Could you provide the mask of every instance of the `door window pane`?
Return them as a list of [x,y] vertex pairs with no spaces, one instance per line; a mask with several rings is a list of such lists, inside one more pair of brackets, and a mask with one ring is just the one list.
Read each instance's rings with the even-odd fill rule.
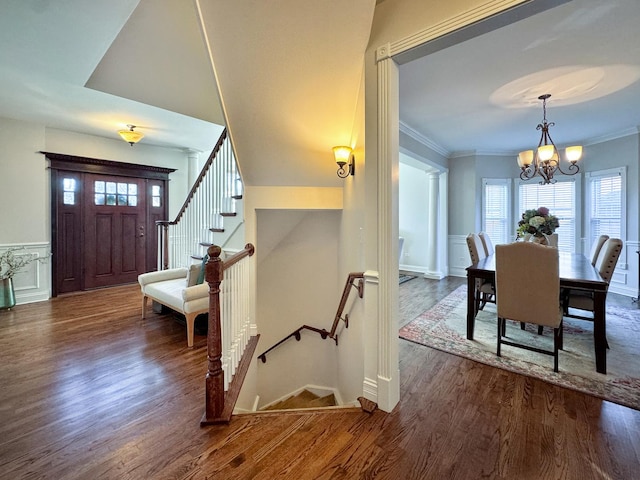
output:
[[160,207],[162,206],[161,197],[161,190],[160,186],[156,185],[153,185],[151,189],[152,197],[152,206],[155,207]]
[[137,206],[137,184],[133,183],[94,181],[94,191],[95,205]]
[[75,178],[63,178],[63,204],[68,205],[75,205],[76,203],[77,184]]

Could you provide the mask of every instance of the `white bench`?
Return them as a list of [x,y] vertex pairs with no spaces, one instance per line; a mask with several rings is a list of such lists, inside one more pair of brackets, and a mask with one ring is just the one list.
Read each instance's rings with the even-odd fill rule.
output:
[[186,317],[187,331],[187,341],[188,347],[193,347],[194,327],[195,318],[200,314],[209,312],[209,285],[205,282],[191,286],[187,284],[193,284],[200,271],[200,264],[185,268],[178,268],[140,274],[138,278],[142,293],[142,319],[146,318],[147,299],[149,298],[177,312],[181,313]]

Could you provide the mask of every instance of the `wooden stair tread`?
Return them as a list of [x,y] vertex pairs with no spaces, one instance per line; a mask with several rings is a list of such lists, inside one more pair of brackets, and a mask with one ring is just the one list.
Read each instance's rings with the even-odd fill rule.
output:
[[274,410],[300,409],[307,408],[319,408],[331,406],[336,406],[336,402],[334,394],[332,393],[328,395],[321,397],[307,390],[303,390],[303,391],[268,407],[263,409],[263,411]]
[[318,398],[309,402],[307,406],[310,407],[321,407],[336,406],[336,401],[333,393],[322,397]]

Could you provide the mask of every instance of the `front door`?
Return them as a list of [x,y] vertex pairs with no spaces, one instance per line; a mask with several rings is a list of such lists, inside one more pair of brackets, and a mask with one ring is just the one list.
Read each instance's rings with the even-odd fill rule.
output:
[[84,180],[84,203],[85,207],[84,224],[84,264],[85,268],[84,281],[86,289],[135,282],[139,274],[144,273],[146,265],[145,249],[146,243],[146,207],[145,180],[137,178],[87,174]]
[[52,238],[52,295],[135,282],[139,274],[157,269],[157,257],[158,239],[156,221],[167,221],[169,174],[176,169],[44,152],[50,162],[51,174]]

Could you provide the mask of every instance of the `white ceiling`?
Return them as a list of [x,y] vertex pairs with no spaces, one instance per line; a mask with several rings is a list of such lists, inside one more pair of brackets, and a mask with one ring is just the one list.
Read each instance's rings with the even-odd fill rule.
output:
[[[144,143],[210,151],[224,122],[193,0],[111,0],[107,3],[82,0],[4,0],[0,13],[0,115],[71,131],[118,139],[117,130],[132,122],[145,134]],[[400,66],[401,121],[435,143],[446,155],[462,152],[513,152],[534,146],[540,137],[535,128],[543,117],[537,95],[551,93],[547,118],[557,123],[550,132],[559,146],[637,131],[640,120],[640,41],[636,40],[640,11],[639,0],[574,0],[530,18]],[[229,112],[238,112],[230,120],[243,156],[264,162],[269,167],[260,174],[271,178],[264,184],[278,184],[281,172],[305,166],[311,169],[298,175],[298,185],[315,183],[324,176],[331,145],[349,142],[362,71],[362,60],[375,4],[373,0],[354,0],[346,5],[339,0],[311,3],[294,0],[278,0],[278,4],[242,6],[243,2],[201,2],[225,9],[222,21],[205,10],[206,24],[219,27],[208,36],[227,42],[225,53],[220,55],[223,86],[228,89]],[[267,142],[275,144],[262,159],[260,147]]]
[[0,14],[0,116],[41,124],[54,128],[120,140],[116,132],[130,123],[139,126],[138,130],[146,135],[142,143],[210,152],[218,138],[224,123],[210,66],[192,0],[111,0],[107,2],[80,0],[3,0]]
[[547,119],[556,123],[550,130],[553,140],[559,147],[637,131],[640,121],[640,45],[637,26],[640,20],[640,0],[575,0],[400,66],[400,121],[434,142],[447,156],[472,152],[510,153],[535,147],[541,137],[535,126],[542,121],[542,102],[536,98],[546,92],[553,96],[547,101]]

